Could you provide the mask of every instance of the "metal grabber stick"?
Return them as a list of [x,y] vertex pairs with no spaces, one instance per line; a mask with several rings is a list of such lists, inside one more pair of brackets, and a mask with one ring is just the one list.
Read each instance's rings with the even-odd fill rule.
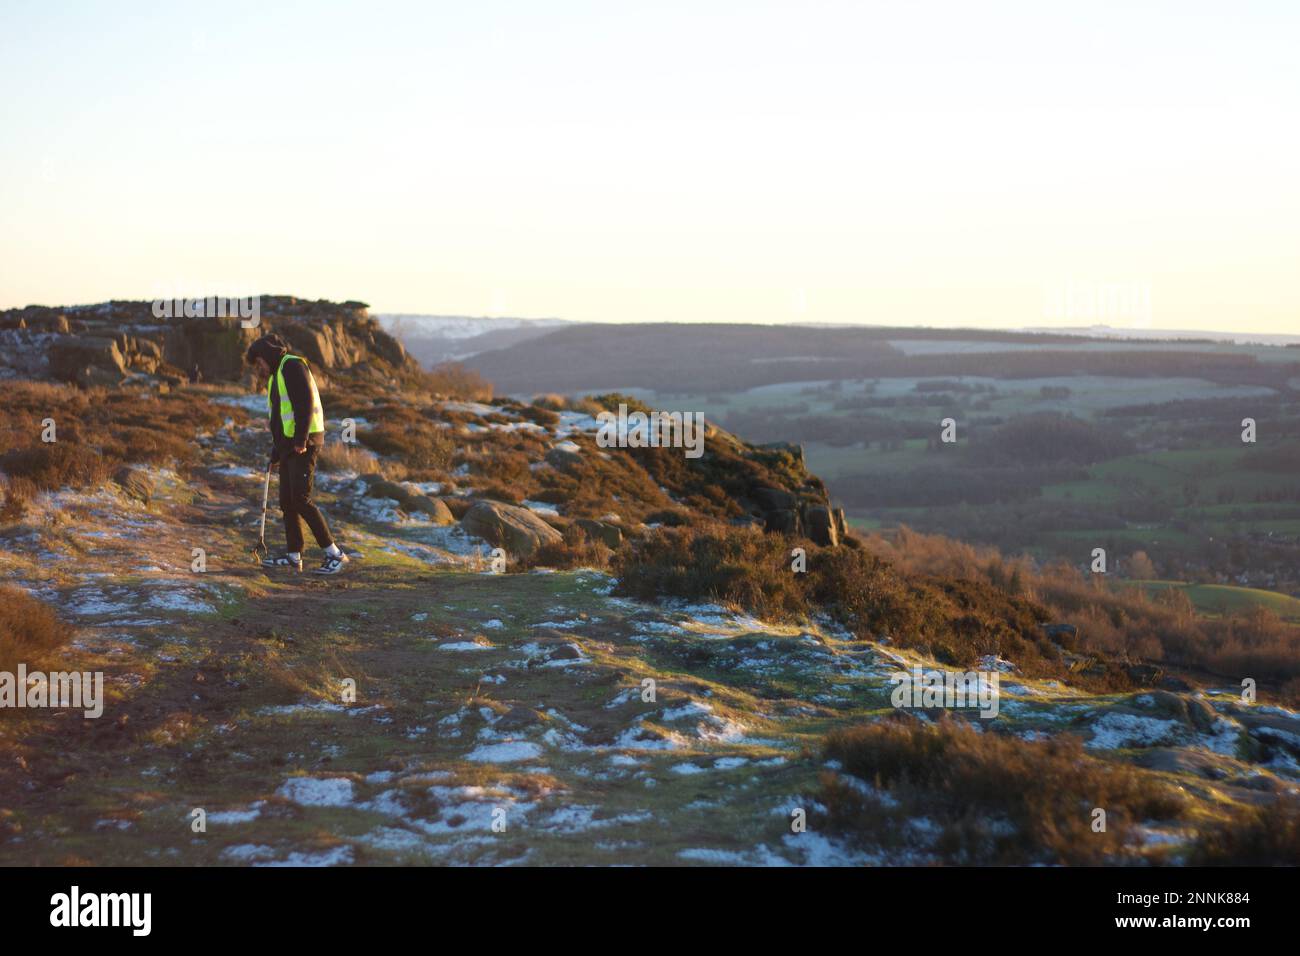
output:
[[265,540],[265,533],[266,517],[269,495],[269,487],[273,462],[268,460],[264,481],[258,542],[254,549],[255,558],[259,561],[268,554]]

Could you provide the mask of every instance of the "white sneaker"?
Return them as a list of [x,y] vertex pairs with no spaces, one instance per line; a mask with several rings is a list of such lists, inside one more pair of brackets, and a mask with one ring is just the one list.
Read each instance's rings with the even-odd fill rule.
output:
[[313,573],[325,575],[338,574],[349,561],[349,559],[346,553],[341,552],[336,556],[326,555],[320,567],[314,569]]
[[301,572],[303,567],[301,559],[296,560],[286,553],[277,556],[264,558],[261,563],[263,567],[270,568],[286,568]]

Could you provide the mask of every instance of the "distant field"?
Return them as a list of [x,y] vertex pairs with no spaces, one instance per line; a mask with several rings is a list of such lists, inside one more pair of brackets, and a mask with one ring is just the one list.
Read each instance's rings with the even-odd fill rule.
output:
[[[637,393],[659,408],[697,411],[753,440],[801,442],[810,470],[823,478],[853,525],[864,530],[909,527],[996,546],[1005,552],[1083,565],[1096,546],[1119,558],[1145,550],[1163,577],[1187,579],[1209,572],[1251,582],[1276,582],[1279,592],[1300,593],[1300,472],[1286,467],[1259,467],[1255,459],[1300,442],[1300,400],[1275,386],[1228,384],[1183,375],[1068,375],[1028,379],[954,375],[928,377],[902,376],[787,382],[738,391],[706,390]],[[1052,468],[1049,462],[1007,457],[983,464],[965,452],[1016,417],[1043,413],[1074,416],[1100,432],[1126,437],[1130,449],[1095,463]],[[1297,616],[1300,601],[1247,587],[1188,592],[1208,614],[1261,602],[1289,616]],[[1300,358],[1293,349],[1166,343],[1161,351],[1233,353],[1273,363]],[[916,338],[893,343],[910,354],[987,353],[997,343]],[[1241,443],[1240,422],[1245,415],[1259,418],[1261,439],[1254,446]],[[942,417],[956,417],[958,445],[935,445]],[[1127,351],[1141,346],[1090,343],[1079,351]]]
[[[1118,458],[1093,466],[1086,481],[1047,486],[1042,489],[1043,498],[1110,502],[1140,494],[1175,505],[1184,505],[1184,487],[1195,486],[1198,503],[1231,509],[1234,500],[1248,507],[1254,494],[1288,488],[1295,484],[1296,476],[1279,472],[1264,472],[1249,468],[1249,451],[1239,446],[1151,452]],[[1219,501],[1220,496],[1231,497],[1232,501]],[[1225,440],[1232,441],[1236,433]]]
[[1222,585],[1203,585],[1172,581],[1152,581],[1132,581],[1133,586],[1138,586],[1151,593],[1157,593],[1174,588],[1184,591],[1199,612],[1215,615],[1224,615],[1247,610],[1255,606],[1265,607],[1287,620],[1300,621],[1300,599],[1268,590]]
[[[1265,398],[1276,393],[1262,386],[1222,385],[1196,378],[1145,378],[1098,376],[1069,376],[1028,379],[1001,379],[972,376],[955,376],[942,379],[979,392],[958,397],[957,422],[985,421],[1041,412],[1064,413],[1092,420],[1108,410],[1124,406],[1181,401]],[[922,395],[916,386],[936,379],[908,377],[842,381],[836,391],[830,392],[831,381],[786,382],[737,392],[657,392],[630,388],[625,391],[662,409],[702,412],[709,421],[724,422],[729,415],[765,411],[777,416],[819,416],[851,420],[864,412],[834,407],[836,402],[863,397],[918,400]],[[869,414],[932,423],[937,430],[939,420],[954,407],[944,395],[934,394],[931,402],[888,409],[870,409]],[[1065,397],[1050,397],[1054,389],[1069,389]],[[782,440],[803,441],[796,433]]]

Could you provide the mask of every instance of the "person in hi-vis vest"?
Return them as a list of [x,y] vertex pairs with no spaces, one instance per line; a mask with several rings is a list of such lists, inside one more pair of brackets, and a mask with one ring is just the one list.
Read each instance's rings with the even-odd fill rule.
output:
[[323,562],[314,573],[337,574],[349,560],[336,544],[325,518],[311,498],[317,458],[324,441],[324,415],[317,386],[306,359],[289,353],[288,344],[276,334],[268,334],[251,343],[245,359],[266,381],[269,424],[272,440],[271,465],[279,464],[279,500],[285,523],[287,549],[284,554],[263,559],[264,567],[302,570],[303,522],[310,528],[317,543],[325,552]]

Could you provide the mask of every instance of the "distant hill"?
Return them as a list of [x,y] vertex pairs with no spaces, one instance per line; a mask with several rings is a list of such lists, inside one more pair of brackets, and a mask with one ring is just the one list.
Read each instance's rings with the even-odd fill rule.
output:
[[382,327],[403,342],[408,352],[427,368],[449,361],[459,361],[485,351],[506,348],[551,332],[558,326],[568,324],[565,320],[550,318],[531,319],[504,317],[484,317],[408,314],[381,314],[376,316]]
[[785,382],[884,377],[984,376],[1020,379],[1077,375],[1177,376],[1202,378],[1220,383],[1280,386],[1299,369],[1291,362],[1262,362],[1247,350],[1222,345],[1120,340],[1102,342],[1082,335],[991,330],[790,325],[657,323],[653,324],[589,324],[537,330],[526,341],[467,356],[466,363],[508,393],[573,392],[588,390],[643,388],[659,391],[732,391]]

